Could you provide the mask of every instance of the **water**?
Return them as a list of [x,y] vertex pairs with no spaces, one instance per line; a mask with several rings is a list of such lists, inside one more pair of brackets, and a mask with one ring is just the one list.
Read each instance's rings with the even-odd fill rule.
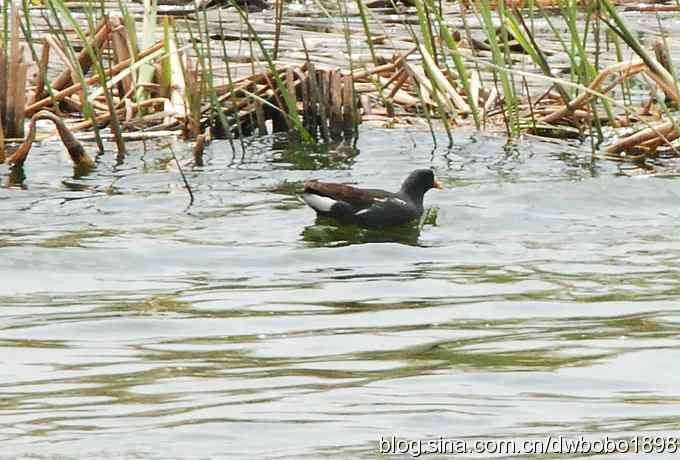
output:
[[[427,132],[363,130],[356,148],[340,145],[325,151],[299,151],[271,138],[251,142],[246,152],[233,155],[227,142],[212,143],[206,168],[186,171],[197,201],[191,206],[166,142],[130,144],[127,162],[117,167],[109,154],[89,176],[75,178],[55,143],[32,151],[22,185],[11,185],[4,165],[0,193],[0,305],[0,458],[60,459],[389,458],[379,453],[379,437],[520,440],[562,435],[625,439],[636,434],[678,436],[680,424],[680,350],[678,198],[677,160],[660,159],[643,167],[591,159],[588,147],[527,139],[510,147],[501,139],[458,131],[454,148],[433,145]],[[304,179],[319,178],[396,189],[409,170],[432,166],[447,189],[425,196],[431,214],[420,230],[370,232],[318,222],[295,195]],[[172,146],[183,163],[190,157],[188,146],[178,142]]]

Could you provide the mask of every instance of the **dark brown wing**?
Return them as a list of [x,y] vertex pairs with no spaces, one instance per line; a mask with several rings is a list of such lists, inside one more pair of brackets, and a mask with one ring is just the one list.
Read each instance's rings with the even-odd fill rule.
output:
[[383,190],[369,189],[362,189],[343,184],[322,182],[311,180],[304,183],[304,191],[307,193],[313,193],[347,203],[356,208],[365,208],[371,206],[375,199],[390,197],[392,193]]

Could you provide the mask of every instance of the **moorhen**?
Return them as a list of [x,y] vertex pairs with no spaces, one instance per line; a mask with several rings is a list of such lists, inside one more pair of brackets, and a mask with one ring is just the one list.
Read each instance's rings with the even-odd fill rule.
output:
[[400,190],[396,193],[375,189],[363,189],[337,183],[320,182],[316,180],[305,181],[302,199],[321,216],[334,218],[339,222],[345,224],[355,224],[368,227],[384,227],[401,225],[420,217],[424,213],[423,202],[424,193],[433,188],[442,189],[442,183],[435,179],[434,172],[429,169],[418,169],[409,174],[403,183]]

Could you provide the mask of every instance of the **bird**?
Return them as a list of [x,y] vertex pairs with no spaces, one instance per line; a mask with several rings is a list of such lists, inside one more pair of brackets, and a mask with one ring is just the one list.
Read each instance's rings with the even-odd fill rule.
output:
[[309,180],[305,182],[302,198],[305,203],[317,212],[318,216],[333,218],[341,224],[354,224],[364,227],[388,227],[402,225],[420,217],[424,211],[423,202],[424,194],[432,188],[443,189],[442,183],[435,178],[434,172],[430,169],[417,169],[409,174],[404,181],[399,191],[395,193],[377,189],[364,189],[342,184]]

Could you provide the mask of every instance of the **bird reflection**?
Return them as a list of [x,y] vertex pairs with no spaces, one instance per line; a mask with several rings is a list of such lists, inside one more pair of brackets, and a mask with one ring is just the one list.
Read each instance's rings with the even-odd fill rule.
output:
[[356,244],[377,243],[397,243],[412,246],[419,246],[419,239],[421,231],[425,225],[436,225],[437,213],[436,208],[429,208],[419,221],[395,227],[383,228],[363,228],[356,225],[340,225],[333,219],[322,217],[317,217],[315,223],[304,228],[301,234],[301,238],[308,247],[338,247]]

